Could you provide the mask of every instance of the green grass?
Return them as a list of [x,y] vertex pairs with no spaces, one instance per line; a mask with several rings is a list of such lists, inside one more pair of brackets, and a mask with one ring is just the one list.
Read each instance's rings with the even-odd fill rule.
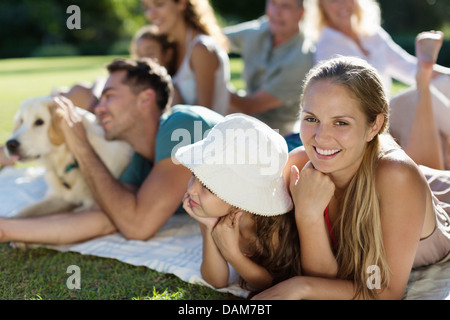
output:
[[[20,299],[33,300],[160,300],[197,300],[224,299],[228,296],[203,286],[189,284],[172,275],[159,273],[145,267],[138,267],[126,264],[113,259],[109,259],[69,252],[64,253],[57,251],[41,248],[24,251],[11,249],[7,244],[0,244],[0,300],[16,300]],[[72,265],[79,266],[81,273],[81,289],[68,289],[67,280],[73,273],[67,273],[67,268]]]

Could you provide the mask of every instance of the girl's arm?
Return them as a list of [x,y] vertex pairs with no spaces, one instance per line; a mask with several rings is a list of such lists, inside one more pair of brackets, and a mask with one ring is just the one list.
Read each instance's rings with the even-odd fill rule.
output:
[[225,259],[248,284],[252,288],[259,290],[267,288],[272,284],[273,279],[269,272],[266,269],[252,261],[250,258],[245,256],[241,251],[239,244],[240,233],[239,232],[239,223],[242,212],[239,212],[235,214],[230,214],[220,220],[215,227],[212,235],[217,246]]
[[205,225],[201,224],[202,239],[203,251],[202,256],[203,260],[201,266],[201,272],[203,279],[216,288],[222,288],[228,285],[229,274],[229,270],[227,262],[216,245],[214,240],[212,236],[212,230]]
[[212,236],[212,231],[215,227],[218,221],[218,218],[202,217],[197,216],[191,209],[188,204],[189,198],[186,194],[183,200],[183,207],[189,215],[199,222],[202,235],[202,257],[201,274],[205,281],[217,288],[227,287],[229,276],[229,270],[227,262],[224,258],[216,245]]
[[269,288],[273,282],[273,278],[268,270],[254,262],[250,258],[245,256],[241,253],[233,255],[229,255],[225,253],[230,264],[236,271],[246,282],[250,287],[256,290],[263,290]]

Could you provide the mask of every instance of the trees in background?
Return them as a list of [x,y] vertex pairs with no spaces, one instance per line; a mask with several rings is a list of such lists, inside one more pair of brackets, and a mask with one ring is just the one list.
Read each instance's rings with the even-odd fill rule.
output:
[[[114,53],[127,53],[130,38],[138,28],[147,22],[142,11],[141,0],[0,0],[0,58],[51,55],[94,55]],[[382,9],[383,27],[408,51],[414,50],[413,38],[419,31],[445,28],[450,34],[450,0],[379,0]],[[224,25],[232,24],[256,18],[264,14],[265,0],[210,0],[219,17],[219,21]],[[67,29],[66,22],[70,15],[66,11],[70,5],[76,5],[80,7],[81,15],[81,29]],[[446,65],[450,65],[450,45],[444,45],[439,62]]]
[[[0,0],[0,58],[51,55],[89,55],[108,54],[117,41],[126,38],[146,22],[139,0],[30,0]],[[81,29],[69,29],[66,24],[71,15],[66,9],[73,4],[80,8],[81,16]]]

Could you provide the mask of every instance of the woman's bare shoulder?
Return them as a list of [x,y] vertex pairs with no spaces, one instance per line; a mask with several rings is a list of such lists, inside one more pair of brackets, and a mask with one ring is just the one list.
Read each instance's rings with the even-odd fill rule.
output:
[[383,156],[378,160],[376,171],[376,182],[379,193],[388,193],[394,191],[398,192],[407,191],[411,192],[414,188],[419,192],[423,192],[427,184],[426,180],[419,168],[414,162],[402,149],[398,149]]

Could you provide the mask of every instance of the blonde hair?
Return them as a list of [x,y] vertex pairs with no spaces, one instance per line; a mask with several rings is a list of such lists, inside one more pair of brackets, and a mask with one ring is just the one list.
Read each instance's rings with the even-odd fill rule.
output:
[[375,181],[375,172],[379,158],[382,157],[385,147],[382,136],[388,129],[389,102],[381,80],[376,70],[363,60],[355,58],[342,57],[323,62],[310,71],[305,82],[304,93],[315,82],[323,80],[330,80],[334,83],[345,87],[359,103],[361,110],[366,116],[368,125],[373,124],[379,114],[384,115],[384,122],[377,136],[368,143],[360,166],[347,187],[340,201],[339,214],[333,230],[337,236],[338,242],[336,257],[339,266],[338,278],[353,281],[355,286],[355,297],[361,294],[365,298],[377,299],[378,295],[377,291],[367,287],[368,271],[369,266],[376,266],[380,268],[381,284],[385,287],[389,282],[389,269],[386,258],[383,242],[380,213],[380,208]]
[[[369,35],[374,34],[381,24],[381,10],[377,0],[355,0],[355,12],[352,19],[353,29],[360,35]],[[304,0],[305,12],[303,26],[304,32],[306,37],[313,41],[317,41],[319,39],[322,29],[326,26],[330,26],[326,16],[321,8],[320,2],[324,0]]]
[[[186,0],[186,8],[184,12],[184,17],[187,24],[194,28],[202,33],[215,37],[218,42],[224,49],[228,51],[228,41],[221,29],[214,14],[213,8],[211,6],[208,0]],[[173,0],[177,3],[182,0]]]

